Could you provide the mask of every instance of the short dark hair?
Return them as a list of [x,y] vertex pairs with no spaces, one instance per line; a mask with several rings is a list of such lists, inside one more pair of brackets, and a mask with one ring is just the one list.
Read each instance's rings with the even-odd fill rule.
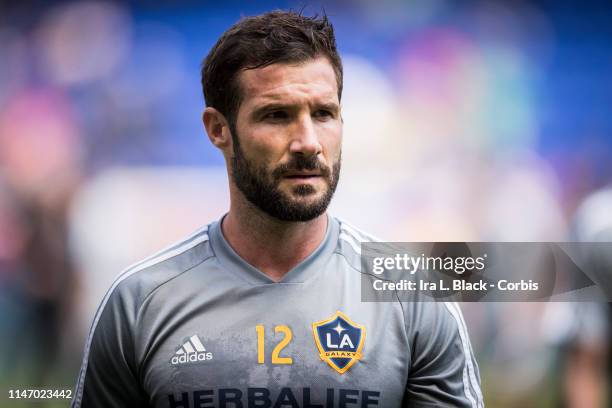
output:
[[258,16],[243,18],[227,30],[219,39],[202,63],[201,80],[206,106],[213,107],[225,115],[232,126],[235,122],[242,97],[237,75],[243,70],[263,67],[276,63],[299,63],[322,56],[328,58],[335,72],[338,90],[338,98],[341,99],[343,74],[341,59],[337,51],[333,27],[325,15],[309,17],[293,12],[273,11]]

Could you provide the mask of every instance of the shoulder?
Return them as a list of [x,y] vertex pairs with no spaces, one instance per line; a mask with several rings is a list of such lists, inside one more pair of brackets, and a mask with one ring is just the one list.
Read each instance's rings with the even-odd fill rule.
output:
[[[449,338],[456,334],[466,340],[467,332],[461,311],[458,305],[453,302],[446,302],[424,301],[412,297],[398,299],[405,313],[406,326],[413,336],[417,336],[426,332],[428,336],[435,338]],[[391,243],[382,241],[381,239],[356,227],[342,218],[336,218],[339,224],[339,233],[338,246],[336,252],[343,256],[354,269],[361,270],[362,248],[364,257],[374,256],[378,254],[389,255],[398,250]],[[376,243],[376,247],[361,247],[365,243]]]
[[334,218],[338,223],[339,227],[338,244],[336,249],[336,253],[344,257],[350,265],[359,270],[360,268],[361,244],[365,242],[380,242],[381,240],[373,235],[366,232],[361,229],[356,227],[342,218],[334,217]]
[[[377,256],[384,256],[397,250],[392,243],[387,242],[380,238],[357,227],[341,218],[335,218],[339,225],[338,243],[336,253],[344,257],[349,264],[355,269],[361,271],[362,258],[367,259]],[[370,244],[365,246],[361,244]]]
[[185,272],[214,256],[209,243],[208,225],[199,229],[189,236],[149,257],[128,267],[119,274],[108,290],[99,308],[99,312],[110,299],[119,297],[124,305],[131,305],[136,310],[148,295],[161,286],[179,277]]
[[339,238],[350,241],[354,243],[369,242],[381,242],[382,240],[372,234],[366,232],[350,223],[346,220],[338,217],[334,217],[339,224],[340,234]]

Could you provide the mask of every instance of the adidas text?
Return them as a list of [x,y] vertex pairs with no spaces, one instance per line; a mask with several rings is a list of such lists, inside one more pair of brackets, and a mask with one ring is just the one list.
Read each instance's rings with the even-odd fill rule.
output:
[[172,356],[171,362],[173,365],[182,364],[190,362],[196,362],[210,360],[214,357],[212,352],[198,352],[192,353]]

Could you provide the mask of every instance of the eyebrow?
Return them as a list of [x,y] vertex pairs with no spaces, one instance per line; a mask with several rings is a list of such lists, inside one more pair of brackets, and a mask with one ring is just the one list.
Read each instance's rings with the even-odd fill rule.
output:
[[[252,112],[251,116],[255,117],[275,110],[294,110],[297,104],[285,103],[281,103],[272,102],[263,105],[257,108]],[[339,104],[332,102],[325,102],[323,103],[315,103],[314,105],[317,109],[321,109],[328,110],[332,112],[337,113],[340,108]]]
[[317,104],[316,106],[321,109],[323,109],[331,111],[335,113],[336,113],[339,111],[340,107],[340,105],[336,103],[332,102],[327,102],[325,103]]
[[283,110],[292,109],[295,105],[290,104],[274,103],[268,103],[263,105],[256,108],[252,113],[253,116],[258,116],[265,113],[275,110]]

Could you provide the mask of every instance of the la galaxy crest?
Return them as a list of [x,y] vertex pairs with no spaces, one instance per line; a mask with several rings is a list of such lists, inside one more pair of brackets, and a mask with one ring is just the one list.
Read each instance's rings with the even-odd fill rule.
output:
[[320,358],[328,364],[339,373],[343,374],[353,366],[356,362],[362,358],[362,351],[365,340],[366,330],[364,326],[354,322],[347,316],[338,310],[334,315],[329,318],[312,324],[314,339],[320,354]]

